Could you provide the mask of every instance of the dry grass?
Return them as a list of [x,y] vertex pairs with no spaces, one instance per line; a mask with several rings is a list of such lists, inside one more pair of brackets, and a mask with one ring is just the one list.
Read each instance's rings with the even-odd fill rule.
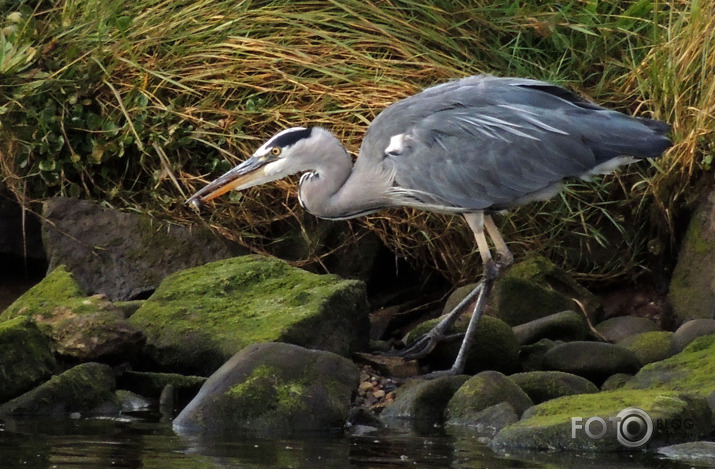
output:
[[[388,104],[446,79],[482,72],[546,79],[571,86],[583,94],[621,110],[671,121],[678,146],[653,168],[645,165],[599,181],[595,186],[573,184],[563,198],[521,209],[499,221],[514,251],[538,249],[585,279],[603,281],[638,274],[654,235],[673,243],[678,215],[713,150],[713,73],[713,5],[694,2],[582,2],[497,5],[493,2],[435,2],[395,1],[366,2],[354,0],[325,3],[306,1],[167,1],[117,2],[54,0],[23,12],[27,21],[5,35],[14,46],[0,89],[8,104],[0,105],[2,178],[19,198],[31,200],[57,194],[99,199],[108,203],[194,224],[200,220],[182,204],[186,197],[251,152],[276,130],[305,123],[329,127],[354,155],[369,123]],[[307,247],[296,260],[300,265],[315,264],[340,247],[318,238],[307,215],[298,208],[294,179],[238,194],[215,205],[202,221],[252,249],[271,252],[282,239],[300,237]],[[418,265],[436,268],[453,282],[475,278],[480,268],[469,232],[458,218],[395,210],[352,222],[346,246],[372,229],[396,254]]]

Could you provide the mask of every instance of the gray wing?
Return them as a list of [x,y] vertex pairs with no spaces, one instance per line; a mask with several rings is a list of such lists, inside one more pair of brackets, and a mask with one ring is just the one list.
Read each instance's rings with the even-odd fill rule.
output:
[[[564,178],[587,175],[595,168],[620,156],[651,157],[659,154],[671,144],[665,135],[669,127],[661,122],[630,117],[601,107],[562,88],[535,80],[474,76],[437,86],[392,105],[380,114],[370,127],[356,164],[382,164],[394,169],[396,186],[406,190],[421,203],[468,209],[499,209],[520,204],[550,190]],[[397,142],[392,138],[401,135]]]

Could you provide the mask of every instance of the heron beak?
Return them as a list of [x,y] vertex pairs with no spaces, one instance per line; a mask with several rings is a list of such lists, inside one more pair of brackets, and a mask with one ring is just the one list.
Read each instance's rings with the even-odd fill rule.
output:
[[265,179],[265,165],[271,161],[269,159],[253,156],[246,161],[232,169],[213,181],[190,197],[187,201],[188,205],[198,206],[205,202],[220,196],[232,190],[240,190],[263,183]]

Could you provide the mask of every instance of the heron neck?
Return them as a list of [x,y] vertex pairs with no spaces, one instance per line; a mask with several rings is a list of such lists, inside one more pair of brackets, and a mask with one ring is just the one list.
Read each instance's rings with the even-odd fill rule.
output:
[[322,154],[315,155],[317,163],[314,167],[312,174],[305,175],[301,181],[300,190],[300,200],[305,209],[319,218],[330,219],[350,219],[377,210],[385,206],[383,199],[385,191],[383,187],[385,179],[366,170],[365,162],[360,157],[353,168],[352,160],[340,142],[334,136],[330,135],[319,147]]

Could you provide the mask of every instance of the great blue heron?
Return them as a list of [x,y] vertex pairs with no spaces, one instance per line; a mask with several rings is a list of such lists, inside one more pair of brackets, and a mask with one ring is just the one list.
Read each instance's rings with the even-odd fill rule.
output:
[[[485,302],[501,267],[511,264],[513,257],[492,220],[492,213],[531,202],[550,198],[560,192],[562,179],[570,177],[584,178],[612,171],[621,165],[640,159],[658,156],[673,143],[666,137],[670,126],[660,121],[628,116],[602,107],[563,88],[541,81],[478,75],[444,83],[397,102],[382,111],[369,127],[355,164],[337,138],[326,129],[297,127],[281,131],[264,144],[247,160],[218,178],[192,196],[187,202],[196,206],[233,189],[240,190],[302,172],[298,197],[302,206],[317,217],[333,220],[349,219],[387,208],[405,206],[436,212],[462,215],[472,230],[484,265],[485,277],[466,299],[435,328],[404,354],[412,358],[426,355],[442,338],[467,304],[477,296],[476,305],[456,361],[449,373],[461,373]],[[486,235],[491,238],[498,256],[495,262],[492,257]]]

